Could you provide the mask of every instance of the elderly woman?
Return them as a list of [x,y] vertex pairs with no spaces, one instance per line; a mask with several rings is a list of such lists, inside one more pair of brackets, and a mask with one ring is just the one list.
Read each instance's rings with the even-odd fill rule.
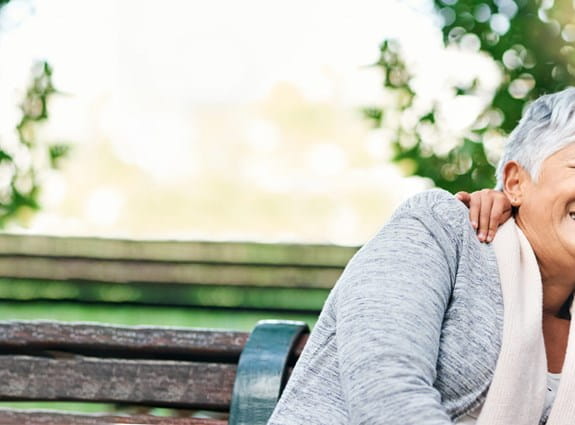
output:
[[575,283],[575,88],[539,98],[527,110],[509,139],[497,172],[498,187],[513,205],[513,219],[502,225],[491,244],[480,243],[463,204],[444,190],[431,190],[415,196],[401,206],[382,230],[354,256],[329,296],[302,355],[268,424],[275,425],[402,424],[432,425],[461,424],[498,425],[575,424],[575,345],[567,346],[570,329],[570,309]]

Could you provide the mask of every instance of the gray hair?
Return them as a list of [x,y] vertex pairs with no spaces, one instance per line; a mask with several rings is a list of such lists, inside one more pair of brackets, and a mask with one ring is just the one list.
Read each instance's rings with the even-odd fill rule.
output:
[[575,88],[571,87],[557,93],[541,96],[526,109],[519,123],[511,133],[508,138],[496,172],[497,180],[496,189],[503,190],[503,170],[506,163],[513,160],[518,162],[529,174],[533,180],[537,180],[539,169],[543,161],[563,148],[575,141]]

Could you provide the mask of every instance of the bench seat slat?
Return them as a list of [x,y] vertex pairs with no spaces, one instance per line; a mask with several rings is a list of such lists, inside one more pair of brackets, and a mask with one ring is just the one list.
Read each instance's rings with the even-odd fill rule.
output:
[[0,347],[29,348],[66,351],[70,349],[76,352],[84,352],[89,353],[91,349],[112,353],[113,351],[132,352],[141,356],[148,354],[184,354],[191,358],[205,356],[215,356],[219,358],[227,358],[236,362],[247,340],[249,334],[245,332],[194,330],[179,329],[175,328],[106,326],[91,324],[72,324],[53,322],[23,322],[6,322],[0,323]]
[[158,417],[142,415],[132,416],[94,415],[82,415],[66,413],[59,413],[47,411],[15,410],[0,409],[0,424],[5,425],[99,425],[126,424],[159,425],[227,425],[229,421],[216,419],[190,418]]
[[149,360],[130,360],[85,358],[60,359],[38,358],[26,356],[0,356],[0,399],[9,400],[58,400],[126,403],[156,406],[228,411],[237,365],[227,364]]

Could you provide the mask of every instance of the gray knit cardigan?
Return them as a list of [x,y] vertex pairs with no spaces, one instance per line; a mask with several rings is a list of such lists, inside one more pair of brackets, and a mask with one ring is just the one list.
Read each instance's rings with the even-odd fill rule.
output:
[[444,190],[431,190],[416,195],[401,205],[389,221],[351,260],[330,294],[302,355],[268,424],[273,425],[378,425],[447,425],[483,402],[494,372],[501,343],[503,320],[503,305],[497,263],[492,247],[479,242],[469,222],[467,208]]

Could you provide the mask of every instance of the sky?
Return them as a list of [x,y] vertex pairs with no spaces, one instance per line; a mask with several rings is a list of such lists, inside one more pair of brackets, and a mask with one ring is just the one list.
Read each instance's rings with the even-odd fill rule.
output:
[[59,172],[45,172],[41,213],[25,216],[8,230],[16,232],[144,238],[211,239],[322,242],[359,245],[369,238],[403,199],[429,186],[423,179],[405,178],[389,161],[389,133],[384,129],[372,129],[357,111],[362,107],[382,104],[381,73],[369,65],[377,61],[379,44],[386,38],[399,38],[416,77],[415,84],[422,99],[443,99],[451,130],[455,133],[467,125],[482,105],[479,99],[467,99],[465,105],[451,102],[443,90],[451,78],[468,79],[480,74],[487,88],[496,85],[499,77],[492,63],[474,51],[448,51],[442,47],[438,22],[428,1],[361,0],[354,2],[316,0],[287,2],[214,0],[206,3],[193,0],[98,0],[14,0],[4,9],[0,27],[0,135],[0,142],[9,144],[19,113],[17,108],[34,62],[44,58],[54,67],[54,84],[61,93],[50,103],[51,120],[41,131],[41,139],[65,141],[74,148]]

